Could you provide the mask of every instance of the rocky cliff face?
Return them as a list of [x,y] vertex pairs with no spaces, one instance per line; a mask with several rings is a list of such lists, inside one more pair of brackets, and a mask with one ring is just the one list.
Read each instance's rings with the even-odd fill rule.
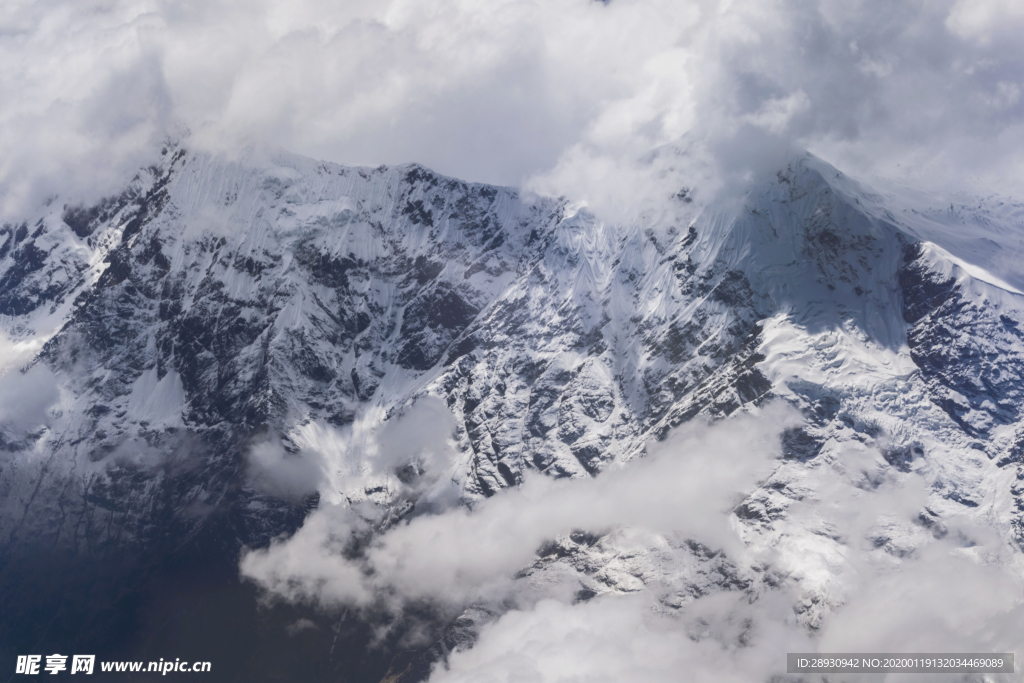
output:
[[[0,538],[11,610],[0,633],[19,653],[37,643],[118,648],[201,647],[158,622],[176,599],[200,612],[198,596],[227,595],[225,611],[247,616],[256,609],[252,586],[236,583],[238,553],[294,531],[319,500],[368,502],[390,511],[388,525],[428,509],[388,482],[420,476],[416,464],[374,465],[373,431],[423,396],[439,397],[453,414],[458,457],[447,473],[466,505],[517,485],[530,470],[557,477],[587,478],[643,455],[647,442],[696,417],[721,418],[780,397],[802,411],[806,424],[783,433],[780,468],[733,511],[750,547],[774,546],[806,601],[796,610],[811,629],[831,609],[827,588],[800,571],[791,540],[803,537],[822,553],[838,543],[786,515],[793,501],[805,499],[808,474],[835,466],[852,443],[883,452],[877,471],[921,475],[932,491],[919,528],[939,527],[947,511],[965,508],[1013,543],[1024,543],[1024,429],[1021,418],[1024,295],[991,271],[950,225],[981,234],[1020,235],[1019,209],[1007,205],[942,216],[864,189],[813,157],[799,158],[741,198],[698,206],[683,192],[667,198],[660,218],[612,226],[567,203],[442,177],[422,167],[346,168],[280,153],[228,160],[169,147],[161,165],[143,171],[123,193],[90,208],[51,204],[36,220],[0,230],[0,315],[11,348],[29,349],[14,372],[52,386],[54,401],[3,426],[0,468]],[[554,540],[524,577],[558,566],[577,573],[587,597],[659,583],[664,604],[679,610],[689,594],[754,590],[783,576],[747,569],[703,546],[681,540],[655,561],[643,545],[624,563],[621,546],[639,542],[616,533]],[[318,476],[284,493],[253,476],[252,452],[269,442],[283,466],[318,451]],[[308,676],[380,676],[390,662],[395,641],[345,666],[325,640],[308,645],[331,651]],[[226,646],[257,669],[286,648],[251,654],[277,637],[270,627],[249,632],[225,615],[237,632]],[[913,528],[879,536],[879,552],[904,553],[918,533]],[[364,648],[374,624],[341,627],[334,634],[353,652]],[[279,606],[275,624],[294,623],[293,606]]]

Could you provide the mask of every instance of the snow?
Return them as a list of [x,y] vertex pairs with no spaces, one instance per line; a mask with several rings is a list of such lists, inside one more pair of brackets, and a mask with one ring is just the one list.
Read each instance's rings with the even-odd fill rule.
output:
[[[166,204],[126,246],[120,243],[130,216],[127,208],[82,240],[61,221],[58,203],[40,215],[45,262],[18,289],[43,297],[49,284],[66,285],[57,298],[24,315],[1,317],[3,370],[12,371],[36,357],[49,340],[63,394],[29,460],[0,471],[0,491],[19,491],[3,504],[5,519],[21,518],[24,490],[43,476],[41,449],[51,449],[50,493],[61,491],[59,476],[113,477],[115,456],[151,437],[166,456],[177,430],[224,439],[207,459],[211,470],[240,468],[254,434],[315,463],[324,505],[372,504],[394,511],[411,495],[438,496],[442,488],[474,504],[538,470],[555,477],[610,476],[681,422],[763,410],[764,397],[780,398],[803,411],[807,453],[791,455],[735,508],[728,521],[747,549],[723,575],[682,540],[636,528],[614,528],[591,546],[560,538],[573,560],[539,560],[529,580],[558,582],[570,575],[597,593],[656,591],[666,609],[684,609],[697,591],[729,590],[727,578],[752,577],[768,565],[796,592],[801,623],[815,628],[854,593],[859,580],[849,554],[871,557],[870,566],[895,567],[932,542],[930,525],[960,518],[992,530],[1006,549],[1023,539],[1018,460],[1024,429],[1017,394],[1001,394],[999,378],[1014,377],[1024,350],[1024,232],[1021,205],[993,198],[950,203],[897,188],[869,189],[813,157],[801,157],[760,183],[742,200],[712,202],[682,224],[668,208],[653,219],[614,225],[567,201],[523,201],[515,190],[467,184],[412,166],[376,169],[346,168],[274,151],[228,159],[189,152],[168,176]],[[428,488],[413,493],[378,463],[380,430],[424,396],[442,399],[456,424],[443,470]],[[943,299],[912,323],[906,318],[910,266]],[[133,281],[95,291],[113,252],[130,254]],[[249,487],[246,503],[254,515],[270,505]],[[143,257],[151,244],[158,243],[167,268]],[[198,474],[190,489],[218,499]],[[16,267],[14,249],[0,263],[0,276]]]

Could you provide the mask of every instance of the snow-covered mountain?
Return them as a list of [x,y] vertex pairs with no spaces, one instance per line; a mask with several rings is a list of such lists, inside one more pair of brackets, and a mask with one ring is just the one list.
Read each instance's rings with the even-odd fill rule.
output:
[[[282,153],[216,157],[171,146],[120,195],[88,208],[53,202],[35,219],[0,231],[0,319],[7,349],[0,485],[3,595],[10,608],[0,633],[13,655],[40,646],[106,648],[132,658],[217,646],[222,657],[248,663],[240,679],[278,680],[300,655],[311,680],[415,680],[501,614],[502,607],[477,600],[457,618],[433,618],[426,644],[407,640],[411,618],[331,616],[332,627],[319,628],[324,610],[282,603],[257,617],[256,585],[275,591],[264,574],[239,584],[236,569],[243,548],[282,548],[315,508],[369,506],[375,526],[363,542],[453,505],[475,509],[540,472],[554,478],[611,480],[682,424],[769,412],[780,399],[802,416],[779,425],[781,460],[731,508],[730,521],[748,554],[722,552],[686,537],[598,525],[551,538],[517,574],[522,584],[572,583],[578,600],[648,590],[667,611],[685,613],[693,599],[722,592],[758,598],[785,585],[797,628],[814,635],[847,602],[856,565],[843,554],[867,539],[866,557],[898,564],[968,523],[993,535],[980,562],[1021,570],[1024,539],[1024,205],[992,198],[941,203],[904,190],[872,191],[809,154],[795,159],[741,196],[707,201],[680,184],[657,210],[626,224],[610,224],[572,203],[444,177],[419,166],[347,168]],[[446,458],[431,462],[406,435],[389,446],[385,432],[416,406],[442,404],[452,431]],[[856,539],[821,512],[831,500],[868,512],[896,497],[914,510],[865,522]],[[167,627],[177,611],[220,624],[199,627],[187,616]],[[980,545],[971,533],[958,530],[964,549]]]

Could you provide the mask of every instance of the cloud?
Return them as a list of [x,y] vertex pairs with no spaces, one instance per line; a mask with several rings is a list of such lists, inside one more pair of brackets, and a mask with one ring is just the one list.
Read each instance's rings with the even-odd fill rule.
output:
[[946,25],[952,31],[962,37],[976,40],[987,44],[995,38],[1010,38],[1019,34],[1020,29],[1024,26],[1024,7],[1013,0],[957,0],[946,19]]
[[287,500],[300,501],[312,494],[316,493],[323,479],[323,461],[318,453],[306,450],[291,453],[285,449],[280,439],[269,437],[253,444],[247,452],[248,474],[250,482],[258,488],[270,494]]
[[277,435],[266,435],[252,443],[247,452],[247,472],[250,483],[266,493],[289,500],[301,500],[319,490],[328,502],[349,501],[348,494],[385,483],[389,488],[415,498],[422,509],[433,507],[448,508],[457,501],[458,491],[451,483],[457,454],[452,438],[455,427],[454,418],[441,399],[425,395],[402,412],[385,420],[379,408],[372,407],[351,426],[341,429],[311,421],[300,425],[287,436],[288,445]]
[[637,526],[665,533],[678,532],[714,547],[740,551],[742,546],[728,522],[728,512],[771,471],[778,452],[778,430],[794,417],[779,405],[760,418],[741,416],[724,427],[693,424],[678,429],[667,441],[652,445],[650,456],[592,479],[555,480],[537,474],[519,487],[478,503],[473,510],[461,506],[411,518],[375,538],[358,559],[343,555],[342,548],[374,522],[366,506],[327,505],[311,514],[302,528],[290,539],[273,542],[269,548],[246,553],[241,562],[241,573],[274,594],[327,604],[367,603],[382,595],[395,595],[400,600],[425,600],[464,606],[477,600],[498,600],[509,594],[515,573],[531,563],[542,543],[577,529],[600,533],[619,526]]
[[243,555],[240,566],[242,575],[253,580],[273,594],[293,602],[368,604],[376,598],[368,589],[365,575],[359,564],[349,560],[347,553],[371,526],[352,509],[329,506],[312,513],[300,529],[286,541],[274,541],[267,550],[249,552]]
[[[789,409],[775,404],[758,414],[736,416],[713,425],[689,423],[650,447],[650,455],[593,478],[560,481],[538,476],[469,508],[435,508],[377,533],[383,512],[369,503],[322,506],[294,536],[244,554],[240,572],[270,595],[325,606],[346,605],[401,613],[406,604],[431,604],[452,617],[469,605],[501,605],[497,617],[481,626],[476,643],[435,666],[431,682],[477,681],[674,680],[685,670],[688,680],[763,680],[783,670],[786,651],[1020,652],[1015,636],[1024,625],[1024,583],[1018,574],[1019,553],[1005,545],[998,533],[953,506],[944,512],[940,527],[922,523],[922,512],[937,504],[923,471],[904,473],[889,467],[875,446],[854,441],[830,443],[810,465],[779,459],[779,433],[800,421]],[[630,528],[644,533],[606,536],[590,563],[610,553],[618,571],[647,565],[639,592],[628,595],[606,592],[583,602],[573,599],[580,584],[573,563],[518,579],[519,571],[533,564],[543,543],[581,529],[599,535]],[[680,604],[668,598],[683,585],[656,569],[667,538],[696,540],[753,577],[770,567],[775,577],[745,591],[712,584]],[[743,525],[731,514],[739,502],[781,490],[789,491],[783,519],[763,527]],[[398,437],[400,462],[412,440]],[[436,404],[397,432],[417,424]],[[675,559],[672,571],[687,572]]]
[[58,379],[44,363],[37,363],[24,370],[12,369],[0,376],[0,426],[17,432],[27,431],[46,423],[48,419],[48,411],[60,398]]
[[[766,623],[762,606],[755,608],[738,595],[709,597],[692,605],[693,612],[702,612],[713,620],[698,626],[706,635],[694,639],[696,622],[655,613],[645,595],[610,596],[574,606],[552,600],[544,600],[526,610],[514,610],[484,628],[475,647],[452,654],[447,667],[437,666],[429,680],[433,683],[458,683],[476,681],[495,683],[615,682],[627,680],[655,683],[684,680],[697,682],[741,682],[769,679],[772,674],[785,674],[785,652],[803,650],[809,640],[794,630]],[[743,632],[750,646],[736,650],[734,643]]]
[[[900,565],[898,569],[875,569],[854,589],[853,598],[825,621],[818,646],[828,652],[1009,652],[1021,646],[1009,633],[1019,633],[1024,624],[1024,583],[1004,564],[981,564],[967,552],[950,543],[938,542],[923,547],[918,555]],[[1005,631],[994,626],[1000,622],[1015,625]]]
[[376,437],[378,449],[373,465],[380,472],[387,472],[416,462],[418,469],[434,472],[447,469],[454,454],[452,436],[456,428],[455,419],[442,400],[432,396],[424,396],[400,414],[385,422]]
[[458,503],[462,490],[456,482],[461,474],[459,468],[465,464],[455,445],[456,421],[444,401],[434,396],[421,396],[401,413],[385,421],[374,437],[376,448],[369,463],[374,475],[388,477],[392,482],[396,477],[399,492],[406,498],[414,500],[419,512],[447,510]]
[[[723,592],[700,598],[677,612],[668,612],[645,594],[601,596],[577,605],[550,599],[510,611],[482,628],[477,642],[435,666],[430,683],[461,683],[465,681],[561,683],[576,681],[687,681],[767,681],[784,675],[786,652],[947,652],[1014,652],[1018,660],[1022,654],[1018,636],[1024,623],[1020,578],[1007,569],[981,565],[950,552],[949,546],[938,542],[920,557],[888,572],[875,571],[864,574],[865,584],[813,634],[795,624],[790,596],[782,589],[753,600],[741,592]],[[881,680],[877,674],[842,678],[851,681]]]
[[1015,38],[1022,19],[1018,3],[1002,0],[975,2],[740,0],[553,0],[546,3],[388,0],[384,2],[237,0],[171,3],[154,0],[23,0],[5,3],[0,18],[0,196],[5,216],[22,215],[56,192],[69,201],[88,201],[117,189],[144,161],[155,160],[165,135],[188,128],[191,146],[230,150],[253,140],[348,164],[418,162],[470,180],[515,184],[534,178],[533,187],[593,199],[614,182],[592,186],[576,164],[627,167],[654,149],[686,138],[706,146],[718,176],[741,178],[793,148],[809,148],[852,174],[888,174],[922,183],[1019,189],[1024,109],[1019,97],[1024,48]]
[[5,374],[15,369],[22,369],[31,362],[42,348],[49,335],[42,335],[21,339],[12,338],[0,329],[0,375]]
[[[850,447],[834,453],[835,458],[803,474],[801,495],[787,513],[788,522],[779,535],[766,528],[747,550],[747,562],[769,562],[786,579],[769,591],[716,591],[674,610],[655,600],[656,589],[627,595],[603,594],[585,602],[545,599],[515,608],[482,627],[476,643],[435,665],[430,683],[540,681],[544,683],[629,680],[676,681],[683,671],[687,681],[732,681],[769,680],[784,673],[786,652],[1014,652],[1017,659],[1024,655],[1018,635],[1024,627],[1024,582],[1019,573],[1019,553],[1003,544],[995,532],[954,514],[945,517],[945,536],[940,537],[914,523],[927,497],[919,475],[892,474],[875,449]],[[812,631],[804,619],[807,596],[831,605]],[[822,565],[817,556],[828,545],[838,549],[831,566]],[[878,675],[843,678],[850,681],[878,679]],[[769,482],[779,484],[783,466]]]

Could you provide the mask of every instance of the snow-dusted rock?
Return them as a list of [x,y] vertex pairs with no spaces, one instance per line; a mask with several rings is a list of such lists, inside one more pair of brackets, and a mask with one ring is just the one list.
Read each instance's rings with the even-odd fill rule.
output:
[[[755,559],[732,558],[695,542],[632,530],[586,529],[544,547],[522,579],[575,576],[581,601],[606,593],[651,589],[669,612],[715,590],[759,593],[787,581],[803,596],[794,608],[800,622],[813,629],[843,600],[843,547],[857,543],[811,504],[840,493],[870,507],[874,491],[924,482],[916,524],[877,520],[867,533],[874,553],[899,561],[941,531],[945,516],[966,515],[993,530],[1014,553],[1024,541],[1023,273],[1024,211],[1014,203],[973,199],[940,210],[915,194],[870,191],[809,154],[753,186],[746,196],[697,205],[684,195],[668,197],[661,217],[616,226],[568,203],[443,177],[419,166],[346,168],[282,153],[247,153],[232,161],[171,147],[162,166],[144,170],[122,194],[89,208],[51,204],[35,221],[0,229],[0,325],[13,348],[37,349],[23,359],[49,370],[60,396],[42,412],[3,424],[0,466],[0,536],[7,563],[55,547],[70,557],[139,552],[170,558],[187,547],[231,564],[243,546],[260,546],[297,528],[318,499],[368,501],[384,510],[379,532],[431,508],[427,503],[446,489],[468,505],[520,483],[531,472],[576,479],[607,473],[644,454],[649,441],[698,416],[716,419],[781,398],[801,410],[806,423],[782,432],[777,472],[733,509],[732,521]],[[426,395],[441,399],[454,417],[455,457],[421,487],[425,469],[412,460],[380,466],[376,429]],[[315,452],[312,480],[289,496],[258,484],[250,454],[270,442],[283,469]]]

